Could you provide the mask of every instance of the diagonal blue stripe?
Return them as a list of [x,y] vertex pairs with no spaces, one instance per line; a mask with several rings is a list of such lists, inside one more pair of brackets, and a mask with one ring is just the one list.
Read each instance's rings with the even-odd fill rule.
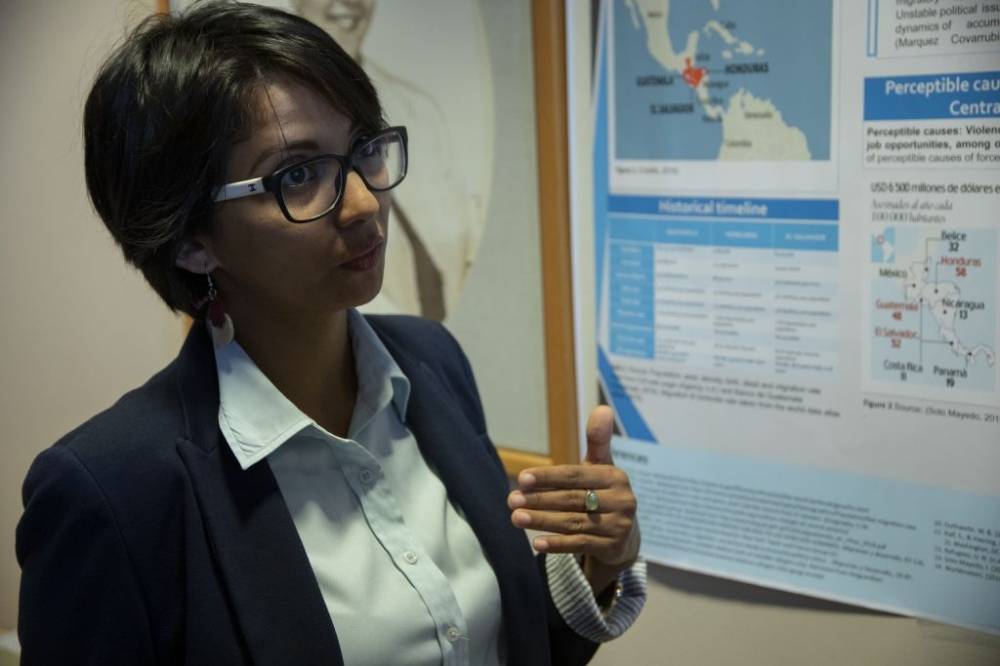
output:
[[598,350],[598,369],[607,391],[608,397],[612,407],[615,411],[624,430],[623,436],[633,439],[652,443],[656,443],[656,439],[635,406],[617,377],[603,349],[599,345]]

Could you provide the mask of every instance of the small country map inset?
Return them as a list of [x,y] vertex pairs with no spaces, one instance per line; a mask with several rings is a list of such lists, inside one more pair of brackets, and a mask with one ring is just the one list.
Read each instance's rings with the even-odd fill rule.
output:
[[995,391],[997,337],[996,322],[997,286],[997,234],[996,230],[944,229],[935,230],[887,227],[872,235],[871,246],[873,312],[869,334],[873,379],[922,386],[979,391]]
[[699,160],[792,161],[830,160],[832,55],[832,0],[619,0],[613,3],[613,46],[615,159],[670,160]]

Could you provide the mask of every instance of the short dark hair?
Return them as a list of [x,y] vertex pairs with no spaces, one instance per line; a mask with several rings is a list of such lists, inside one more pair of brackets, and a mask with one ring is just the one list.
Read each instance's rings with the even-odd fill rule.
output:
[[107,60],[99,72],[84,109],[84,135],[86,180],[91,202],[130,263],[139,268],[149,283],[172,310],[195,315],[208,287],[205,278],[176,267],[175,260],[184,240],[209,226],[213,212],[212,191],[222,184],[233,143],[248,135],[259,120],[254,100],[261,87],[274,79],[289,78],[317,91],[363,131],[376,131],[385,125],[377,93],[361,67],[322,29],[300,17],[276,9],[224,0],[201,1],[179,15],[153,15],[141,23]]

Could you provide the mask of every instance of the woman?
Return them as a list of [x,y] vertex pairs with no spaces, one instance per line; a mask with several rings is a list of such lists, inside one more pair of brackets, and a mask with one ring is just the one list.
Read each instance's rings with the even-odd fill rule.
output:
[[[491,444],[469,365],[454,341],[439,324],[408,317],[362,317],[353,309],[374,297],[381,285],[390,189],[406,177],[406,129],[386,126],[375,91],[361,70],[326,33],[302,19],[273,9],[230,3],[202,3],[181,17],[150,19],[104,65],[86,104],[84,124],[88,190],[98,212],[131,263],[137,266],[167,305],[197,319],[175,362],[38,456],[24,484],[25,511],[16,536],[22,579],[19,627],[24,663],[485,664],[586,663],[600,642],[619,634],[634,619],[645,597],[633,497],[626,475],[609,463],[610,422],[606,409],[591,416],[589,465],[528,469],[512,494]],[[518,527],[552,532],[536,539],[537,561]]]

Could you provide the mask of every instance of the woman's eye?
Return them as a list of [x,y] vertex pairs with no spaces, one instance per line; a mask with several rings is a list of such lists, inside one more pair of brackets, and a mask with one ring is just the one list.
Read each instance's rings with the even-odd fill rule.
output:
[[287,184],[294,187],[303,185],[313,180],[315,176],[312,169],[308,166],[299,166],[286,173],[285,178]]
[[366,160],[383,160],[387,155],[388,147],[384,141],[376,140],[360,146],[358,150],[358,158]]

